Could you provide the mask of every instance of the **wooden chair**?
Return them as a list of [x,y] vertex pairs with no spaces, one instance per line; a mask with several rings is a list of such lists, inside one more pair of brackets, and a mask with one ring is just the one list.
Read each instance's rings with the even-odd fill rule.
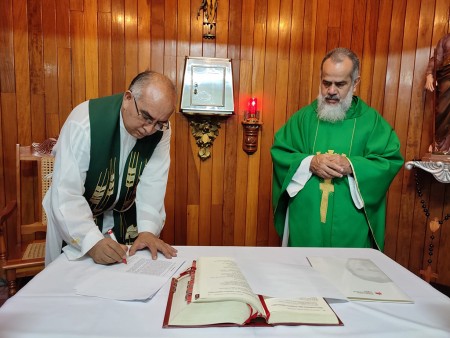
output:
[[[44,268],[45,248],[45,238],[47,219],[44,211],[42,207],[42,199],[50,186],[54,160],[53,156],[46,154],[41,154],[35,150],[32,146],[21,146],[17,143],[16,148],[16,179],[17,201],[9,202],[1,214],[0,249],[0,262],[5,273],[8,286],[8,296],[11,297],[17,292],[17,279],[20,278],[34,276]],[[35,199],[39,201],[37,205],[36,219],[30,224],[23,224],[21,211],[22,203],[22,185],[21,168],[25,161],[30,162],[37,167],[37,193]],[[15,205],[17,208],[17,213],[16,239],[15,244],[8,248],[8,233],[5,220],[14,210]],[[33,188],[27,186],[27,190]]]

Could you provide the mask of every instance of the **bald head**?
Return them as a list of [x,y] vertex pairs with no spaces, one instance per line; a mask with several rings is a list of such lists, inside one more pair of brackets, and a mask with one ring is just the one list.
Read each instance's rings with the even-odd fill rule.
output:
[[176,90],[174,85],[170,79],[166,76],[162,74],[152,71],[145,71],[140,73],[132,80],[130,84],[129,89],[137,99],[141,98],[147,88],[151,88],[154,92],[155,96],[159,94],[164,96],[175,105],[176,97]]

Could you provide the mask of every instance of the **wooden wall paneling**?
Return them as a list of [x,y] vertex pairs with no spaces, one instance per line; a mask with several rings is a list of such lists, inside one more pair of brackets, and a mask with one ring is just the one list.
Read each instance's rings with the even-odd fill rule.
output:
[[177,16],[170,14],[175,10],[177,10],[177,0],[169,0],[165,2],[165,9],[164,32],[165,43],[164,44],[164,63],[163,67],[165,75],[169,77],[175,84],[177,79],[177,71],[176,73],[177,65]]
[[165,13],[164,0],[157,0],[151,2],[151,47],[150,45],[151,53],[151,70],[158,71],[156,72],[164,73],[164,43],[165,39],[164,34],[164,27]]
[[43,0],[42,14],[43,20],[43,37],[44,43],[43,47],[44,55],[44,65],[54,65],[50,66],[44,67],[44,82],[45,104],[45,139],[50,135],[54,135],[59,133],[59,121],[58,100],[54,99],[58,97],[57,61],[56,18],[56,5],[54,0]]
[[[175,144],[174,153],[174,161],[171,165],[171,169],[174,173],[175,181],[174,193],[176,202],[174,206],[174,235],[176,244],[186,244],[191,241],[187,234],[190,222],[188,216],[189,209],[188,205],[188,158],[190,155],[190,148],[189,137],[191,137],[189,123],[186,117],[179,113],[175,113],[175,128],[176,134],[172,136],[173,144]],[[190,16],[177,15],[177,30],[176,51],[177,55],[176,74],[176,82],[178,98],[181,98],[182,87],[185,64],[185,57],[189,55],[190,25]],[[177,5],[177,9],[179,13],[190,13],[190,2],[182,0],[178,0]]]
[[[277,48],[279,15],[279,2],[262,3],[261,1],[255,1],[255,20],[253,40],[253,46],[252,87],[251,91],[241,94],[245,104],[248,104],[248,97],[256,97],[258,100],[258,109],[261,115],[261,120],[266,122],[269,131],[270,131],[273,118],[273,112],[264,118],[264,106],[270,107],[269,101],[274,100],[274,94],[275,90],[271,91],[272,98],[264,91],[267,88],[268,78],[270,78],[272,88],[275,89]],[[245,222],[245,245],[256,246],[258,226],[259,222],[266,222],[268,220],[258,219],[258,184],[261,179],[260,173],[264,171],[261,167],[261,151],[265,138],[271,138],[270,135],[260,130],[258,151],[248,156],[245,160],[247,167],[247,182]]]
[[[198,227],[199,236],[198,237],[199,245],[210,245],[211,239],[211,228],[215,225],[211,223],[211,213],[212,173],[212,162],[214,162],[210,159],[205,161],[200,161],[199,184],[199,204],[200,208],[199,212]],[[211,148],[212,157],[215,153],[215,152],[214,144]],[[221,137],[220,132],[218,137]]]
[[1,46],[0,51],[0,87],[2,93],[15,93],[14,61],[13,44],[13,17],[12,4],[11,0],[6,0],[1,2],[0,3],[0,13],[2,13],[2,19],[0,25],[1,32],[0,39]]
[[377,28],[376,37],[375,54],[376,56],[374,60],[373,71],[373,77],[370,96],[371,98],[371,106],[381,114],[383,114],[384,88],[386,81],[387,60],[389,52],[389,39],[392,10],[392,1],[388,0],[382,0],[380,3]]
[[230,20],[229,15],[230,7],[229,0],[220,0],[217,16],[215,46],[215,57],[222,58],[228,58],[228,46],[229,28],[229,24],[228,24]]
[[259,4],[254,1],[247,1],[242,3],[242,19],[241,42],[241,53],[240,72],[238,76],[239,82],[239,103],[238,108],[239,124],[237,129],[236,146],[236,165],[235,190],[233,230],[233,243],[236,245],[245,245],[246,229],[245,223],[246,221],[246,214],[248,163],[248,155],[242,150],[243,130],[241,123],[243,117],[243,113],[247,108],[247,103],[248,99],[252,94],[252,77],[254,46],[255,24]]
[[[15,184],[16,180],[15,173],[15,143],[17,139],[17,121],[10,119],[9,115],[4,112],[12,112],[16,110],[16,93],[0,93],[1,105],[1,124],[2,148],[2,169],[4,180],[4,188],[1,199],[5,202],[16,199],[16,195]],[[33,214],[34,210],[34,204],[32,198],[32,189],[29,189],[23,197],[26,198],[29,214]],[[15,224],[10,220],[7,231],[8,234],[14,233]],[[10,247],[14,244],[15,237],[8,238],[7,246]]]
[[97,17],[98,19],[97,1],[87,1],[84,7],[84,20],[85,26],[84,31],[85,35],[84,39],[85,43],[85,65],[86,99],[91,99],[99,97],[99,54],[98,50],[99,46],[98,33],[98,24]]
[[[269,238],[269,228],[273,226],[271,210],[271,193],[272,163],[270,153],[275,127],[275,119],[278,119],[278,127],[286,121],[288,75],[291,22],[292,1],[282,1],[279,3],[275,2],[269,3],[267,10],[267,29],[265,47],[265,58],[260,61],[264,63],[260,66],[255,64],[254,69],[260,68],[264,70],[263,77],[263,82],[258,80],[256,84],[263,83],[263,88],[254,88],[263,93],[260,105],[262,120],[264,124],[261,129],[261,134],[258,154],[259,170],[259,188],[255,197],[249,196],[248,205],[254,198],[257,203],[257,227],[256,245],[267,245]],[[256,175],[255,170],[251,170],[248,175]]]
[[[0,93],[0,100],[1,106],[0,111],[1,115],[0,124],[1,147],[2,151],[0,155],[0,162],[2,165],[2,170],[0,171],[3,175],[4,180],[1,180],[0,186],[2,192],[0,198],[3,207],[6,202],[17,198],[15,186],[16,179],[15,174],[15,146],[14,144],[17,139],[17,130],[16,121],[10,121],[8,114],[4,114],[4,112],[13,112],[16,108],[16,100],[17,98],[15,93]],[[6,236],[8,243],[13,243],[16,239],[16,233],[13,229],[12,225],[16,223],[16,214],[8,222],[9,226],[5,236]],[[33,212],[34,204],[28,199],[29,203],[27,204],[30,208],[31,213]]]
[[[301,76],[301,70],[303,50],[303,26],[305,10],[305,1],[293,1],[292,3],[290,23],[290,45],[286,47],[288,50],[289,67],[288,65],[289,72],[287,94],[288,98],[287,105],[287,117],[291,116],[299,107],[299,94],[301,83],[300,84]],[[277,125],[274,125],[274,133],[279,129]]]
[[191,28],[190,35],[190,51],[189,56],[200,57],[202,56],[203,39],[202,34],[203,34],[202,27],[202,19],[203,11],[197,19],[197,12],[200,6],[200,2],[196,0],[191,0],[190,13],[190,30]]
[[373,84],[374,69],[374,65],[376,52],[377,30],[379,10],[379,0],[368,0],[366,12],[366,16],[364,32],[364,41],[363,50],[360,55],[361,59],[361,79],[359,95],[370,105],[372,100],[371,96]]
[[[229,0],[229,10],[228,17],[229,15],[228,32],[228,47],[227,45],[228,58],[232,58],[232,66],[236,64],[240,59],[241,51],[241,43],[242,25],[243,23],[241,19],[242,15],[242,9],[243,3],[239,0]],[[233,67],[233,74],[236,74],[233,79],[235,83],[235,88],[239,81],[236,81],[238,72],[237,73]]]
[[[125,53],[125,77],[126,87],[127,89],[129,84],[132,80],[138,73],[138,59],[139,51],[138,40],[137,3],[129,2],[125,2],[124,14],[125,36],[125,43],[124,47]],[[164,42],[164,37],[158,37]],[[163,58],[161,54],[161,63]],[[162,66],[160,70],[162,73]]]
[[236,0],[230,0],[229,11],[228,48],[228,56],[231,60],[233,77],[234,109],[234,113],[227,121],[225,132],[224,174],[223,210],[222,241],[222,245],[233,245],[234,241],[235,195],[236,197],[237,153],[241,149],[237,141],[238,137],[237,134],[241,131],[240,126],[240,118],[242,114],[240,102],[240,83],[241,45],[242,23],[241,19],[243,2]]
[[340,31],[342,12],[342,0],[336,1],[330,1],[329,6],[329,11],[327,29],[327,41],[326,50],[328,51],[340,46],[340,40],[339,42],[340,35]]
[[[314,52],[316,27],[317,17],[316,13],[317,13],[318,0],[305,1],[305,10],[303,28],[302,53],[302,62],[300,84],[301,82],[299,97],[299,107],[302,107],[308,104],[312,101],[313,97],[317,96],[318,89],[317,85],[314,89],[313,78],[315,77],[319,77],[319,74],[314,72]],[[308,83],[312,85],[304,85]],[[288,114],[292,114],[290,111]]]
[[[174,220],[174,243],[180,245],[185,245],[187,242],[187,213],[188,209],[187,200],[187,189],[188,185],[187,166],[187,155],[189,152],[188,145],[189,147],[188,137],[190,136],[188,132],[189,128],[187,119],[180,113],[175,113],[176,127],[177,135],[173,136],[174,140],[174,149],[173,149],[175,161],[171,163],[171,171],[173,171],[175,180],[174,185]],[[184,64],[184,57],[183,59],[183,66]]]
[[125,45],[124,14],[124,7],[123,0],[111,0],[111,13],[112,21],[111,38],[112,44],[111,48],[112,54],[112,93],[122,93],[127,86],[125,72]]
[[[441,235],[443,226],[441,226],[439,230],[433,233],[432,233],[428,224],[426,230],[425,243],[425,247],[423,259],[423,268],[427,267],[429,263],[428,261],[431,257],[432,262],[431,265],[434,272],[439,272],[438,264],[439,252],[439,248],[441,248]],[[445,197],[445,185],[436,181],[434,178],[431,178],[430,196],[429,207],[430,216],[429,221],[436,219],[437,220],[441,220],[443,217],[443,209]],[[434,245],[433,250],[433,256],[430,257],[428,253],[430,244]],[[433,240],[431,240],[431,235],[435,236]],[[430,175],[432,174],[425,173],[425,175]]]
[[[71,49],[62,47],[58,49],[58,94],[60,121],[60,129],[71,111],[73,106],[72,95],[72,79],[71,64],[72,58]],[[59,130],[57,134],[49,134],[48,137],[57,137],[59,134]]]
[[313,60],[312,89],[310,94],[311,96],[307,104],[308,104],[316,98],[320,87],[320,68],[321,62],[323,58],[327,51],[327,29],[323,29],[328,26],[327,25],[329,13],[329,0],[318,0],[317,8],[321,10],[317,14],[317,20],[314,28],[315,30],[313,56],[314,54]]
[[[354,16],[353,21],[353,25],[351,45],[350,47],[359,57],[361,59],[363,55],[364,40],[365,34],[365,22],[367,18],[367,0],[361,0],[359,1],[355,1],[353,16]],[[356,92],[359,96],[360,88],[358,85]]]
[[[188,245],[199,245],[199,226],[200,200],[200,159],[198,156],[198,148],[194,138],[190,133],[188,140],[189,148],[187,162],[188,173],[187,178],[188,196],[187,200],[188,206],[188,212],[192,213],[188,217],[187,231]],[[192,208],[195,212],[190,211]],[[190,132],[191,127],[189,127]]]
[[[411,240],[411,247],[415,249],[410,253],[410,262],[408,268],[415,274],[419,275],[419,271],[425,267],[424,260],[427,251],[425,246],[427,245],[428,241],[427,233],[429,226],[429,221],[431,218],[427,219],[425,212],[429,211],[429,207],[431,202],[430,193],[431,182],[435,178],[431,175],[415,167],[413,170],[414,178],[417,175],[418,182],[420,183],[420,191],[421,195],[420,197],[416,191],[416,178],[413,182],[409,182],[409,188],[415,190],[415,203],[413,207],[414,209],[409,211],[413,213],[414,225],[414,229]],[[428,209],[427,211],[422,206],[422,199]]]
[[213,40],[207,39],[203,39],[202,48],[202,56],[205,57],[215,57],[216,53],[216,43],[215,39]]
[[250,0],[242,2],[241,23],[241,29],[240,33],[241,43],[241,51],[240,49],[241,60],[252,60],[253,48],[254,31],[255,19],[255,0]]
[[[17,142],[26,145],[31,143],[31,131],[30,84],[29,54],[28,47],[28,30],[27,1],[25,0],[14,1],[13,12],[13,18],[14,28],[11,27],[11,33],[14,32],[14,71],[16,99],[16,119],[12,121],[17,129],[18,137]],[[8,48],[1,48],[0,53],[7,53]],[[9,20],[0,20],[0,25],[4,25]],[[15,146],[7,151],[15,154]],[[2,27],[2,32],[8,32],[8,29]],[[3,82],[0,87],[3,93]],[[6,44],[2,43],[2,46],[9,46]],[[0,64],[4,64],[3,59]],[[5,71],[1,70],[1,74]],[[19,121],[22,123],[17,123]]]
[[[177,0],[171,0],[169,1],[165,1],[165,6],[164,35],[165,39],[164,50],[164,65],[163,63],[164,74],[170,78],[176,86],[177,80],[177,16],[167,14],[177,10]],[[175,186],[176,184],[175,168],[173,166],[170,168],[165,200],[165,207],[167,216],[165,230],[165,238],[169,238],[168,243],[175,243],[175,234],[177,229],[175,227],[175,206],[177,202]],[[176,135],[178,129],[176,115],[174,113],[170,119],[172,131],[171,144],[171,159],[175,159],[176,151],[175,147],[176,141]],[[178,108],[178,103],[176,103],[176,112]]]
[[[151,61],[151,24],[152,20],[150,2],[146,0],[137,0],[137,11],[136,15],[137,25],[137,47],[138,68],[137,72],[139,73],[150,69]],[[173,0],[165,1],[173,6]],[[166,5],[166,12],[167,10],[167,3]],[[174,68],[176,70],[176,64]]]
[[57,37],[56,35],[57,43],[58,48],[70,48],[70,9],[69,0],[55,0],[56,10],[56,27]]
[[32,2],[28,1],[28,13],[30,14],[28,18],[29,29],[30,31],[28,44],[30,60],[30,71],[31,99],[30,104],[32,108],[31,111],[31,133],[33,142],[39,142],[45,140],[45,124],[44,101],[44,71],[43,58],[42,19],[41,15],[42,11],[42,1],[36,1]]
[[[5,181],[6,177],[5,179],[4,163],[3,159],[5,155],[6,148],[4,148],[2,142],[0,142],[0,203],[1,207],[5,206],[7,202],[5,187],[6,182]],[[3,121],[2,123],[3,115],[2,110],[1,91],[0,93],[0,139],[3,139]],[[8,225],[5,227],[8,228]],[[14,225],[14,222],[10,222],[13,223]]]
[[[416,123],[418,119],[411,110],[412,106],[412,90],[415,85],[411,86],[413,79],[415,50],[416,50],[418,26],[420,9],[420,3],[408,2],[406,10],[405,25],[408,29],[404,31],[402,56],[401,61],[401,73],[399,85],[399,93],[401,93],[397,99],[396,120],[395,128],[400,139],[407,145],[404,153],[406,158],[410,158],[414,156],[414,152],[410,152],[411,146],[411,138],[415,141],[414,128],[417,128]],[[397,249],[396,260],[404,266],[408,266],[409,260],[409,251],[407,248],[411,240],[412,226],[413,220],[411,210],[414,206],[414,191],[409,190],[408,192],[403,191],[401,195],[401,204],[403,207],[400,213],[397,243],[398,251]],[[403,170],[399,173],[403,176],[403,181],[408,182],[414,178],[410,170]],[[408,123],[412,129],[408,129]],[[411,132],[414,135],[410,136]]]
[[[350,48],[351,44],[352,36],[354,12],[355,0],[346,0],[348,1],[343,1],[342,6],[341,13],[342,19],[340,23],[340,28],[339,45],[342,47]],[[389,1],[391,0],[386,0]]]
[[[450,228],[448,220],[441,225],[440,230],[440,236],[439,247],[434,249],[437,255],[434,255],[434,259],[437,260],[437,272],[439,276],[437,282],[444,285],[450,285],[450,258],[446,249],[450,247]],[[448,206],[450,203],[450,190],[445,184],[445,193],[443,209],[443,213],[440,219],[442,220],[448,212]]]
[[97,0],[97,5],[99,13],[111,13],[111,0]]
[[199,209],[199,205],[197,204],[198,205],[189,204],[187,207],[187,245],[197,245],[199,244],[198,235],[198,231]]
[[187,223],[187,231],[189,235],[192,231],[192,236],[188,236],[194,241],[189,242],[188,240],[188,245],[199,245],[199,224],[200,220],[198,218],[194,222],[194,215],[197,215],[199,218],[200,210],[200,158],[198,154],[199,149],[191,132],[192,127],[190,125],[188,129],[189,134],[188,139],[189,148],[187,162],[187,180],[188,186],[187,190],[188,194],[187,202],[188,204],[188,208],[194,206],[197,208],[197,212],[187,219],[193,223]]
[[70,0],[70,10],[75,11],[84,11],[84,0]]
[[[398,95],[398,87],[400,72],[400,61],[402,46],[403,36],[406,8],[406,1],[399,1],[393,8],[392,15],[391,28],[389,36],[389,53],[387,67],[383,110],[382,115],[390,124],[395,130],[395,126],[396,103]],[[397,243],[398,225],[399,219],[398,214],[401,208],[400,202],[402,189],[402,181],[399,173],[391,184],[387,204],[386,229],[385,238],[390,240],[385,241],[385,247],[384,252],[391,257],[395,257],[397,249]],[[402,154],[405,154],[404,148],[405,140],[400,140],[402,147]],[[396,209],[397,213],[394,212]]]
[[213,155],[211,159],[211,209],[209,222],[210,226],[210,245],[222,245],[223,213],[224,188],[225,180],[224,174],[225,158],[226,131],[228,118],[225,120],[221,121],[221,127],[219,130],[219,136],[215,139],[213,149]]
[[[242,150],[243,128],[241,124],[238,125],[238,134],[236,140],[237,155],[236,158],[235,198],[234,202],[233,241],[234,245],[245,245],[246,231],[246,211],[248,172],[248,155]],[[239,95],[240,99],[239,112],[243,112],[247,108],[246,103],[251,92],[252,80],[252,61],[242,59],[240,65],[240,72],[239,76],[240,82]],[[239,122],[243,119],[242,115],[239,115]]]
[[97,29],[98,37],[98,91],[99,97],[108,96],[113,94],[112,85],[112,62],[111,21],[111,12],[98,12],[98,19]]
[[75,11],[71,11],[71,33],[72,67],[72,81],[73,85],[72,90],[73,104],[75,106],[86,100],[86,89],[85,66],[85,40],[84,17],[83,12]]
[[[225,159],[225,149],[227,133],[226,131],[229,118],[221,120],[221,127],[219,131],[219,135],[214,142],[212,163],[211,172],[211,198],[210,227],[210,245],[222,245],[223,241],[223,211],[224,191],[225,179],[224,175]],[[223,58],[227,58],[228,54],[228,39],[229,1],[223,1],[218,4],[218,10],[216,22],[216,35],[214,47],[209,53],[214,52],[213,56]]]
[[[415,58],[414,74],[412,96],[410,114],[411,114],[410,123],[408,127],[408,148],[406,152],[406,161],[420,157],[422,145],[421,142],[421,137],[423,130],[420,126],[426,124],[424,121],[426,114],[424,107],[425,91],[424,87],[425,77],[425,70],[428,64],[429,54],[429,48],[425,47],[430,44],[432,33],[432,25],[434,14],[434,5],[424,6],[422,2],[420,10]],[[411,270],[416,273],[422,268],[422,263],[424,248],[424,238],[426,233],[427,221],[422,208],[421,198],[416,194],[415,187],[416,180],[415,176],[419,174],[415,168],[410,174],[409,181],[410,188],[406,194],[412,194],[411,198],[414,198],[412,217],[413,221],[413,226],[410,245],[410,256],[408,265]],[[429,183],[425,192],[429,194]],[[426,140],[428,148],[430,142]]]
[[[223,241],[224,198],[225,184],[226,179],[224,175],[225,169],[225,151],[227,134],[227,128],[230,118],[225,118],[221,123],[221,127],[219,134],[214,143],[212,163],[212,170],[211,181],[212,181],[210,222],[211,228],[210,241],[211,245],[222,245]],[[229,1],[221,1],[219,5],[217,16],[215,57],[228,58],[228,36],[229,32],[228,28],[229,16]]]
[[450,6],[448,0],[434,0],[436,4],[435,5],[434,29],[433,34],[433,49],[437,44],[438,42],[445,34],[450,32],[449,24]]

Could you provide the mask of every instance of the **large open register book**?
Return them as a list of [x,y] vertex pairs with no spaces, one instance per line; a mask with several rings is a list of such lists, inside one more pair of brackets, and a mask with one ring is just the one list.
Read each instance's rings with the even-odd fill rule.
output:
[[254,294],[236,263],[232,258],[224,257],[202,257],[192,263],[192,267],[183,273],[177,278],[172,279],[163,325],[164,328],[173,327],[236,326],[309,325],[344,325],[325,300],[320,297],[315,297],[292,299],[272,298]]

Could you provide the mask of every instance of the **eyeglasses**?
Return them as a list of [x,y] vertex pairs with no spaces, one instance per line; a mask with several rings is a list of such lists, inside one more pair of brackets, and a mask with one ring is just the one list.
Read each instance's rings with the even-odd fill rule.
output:
[[149,114],[145,112],[141,112],[138,107],[136,100],[132,92],[130,91],[131,94],[133,98],[135,106],[138,116],[142,116],[146,122],[148,124],[153,126],[156,130],[161,131],[165,131],[169,129],[169,122],[167,121],[168,122],[155,121]]

